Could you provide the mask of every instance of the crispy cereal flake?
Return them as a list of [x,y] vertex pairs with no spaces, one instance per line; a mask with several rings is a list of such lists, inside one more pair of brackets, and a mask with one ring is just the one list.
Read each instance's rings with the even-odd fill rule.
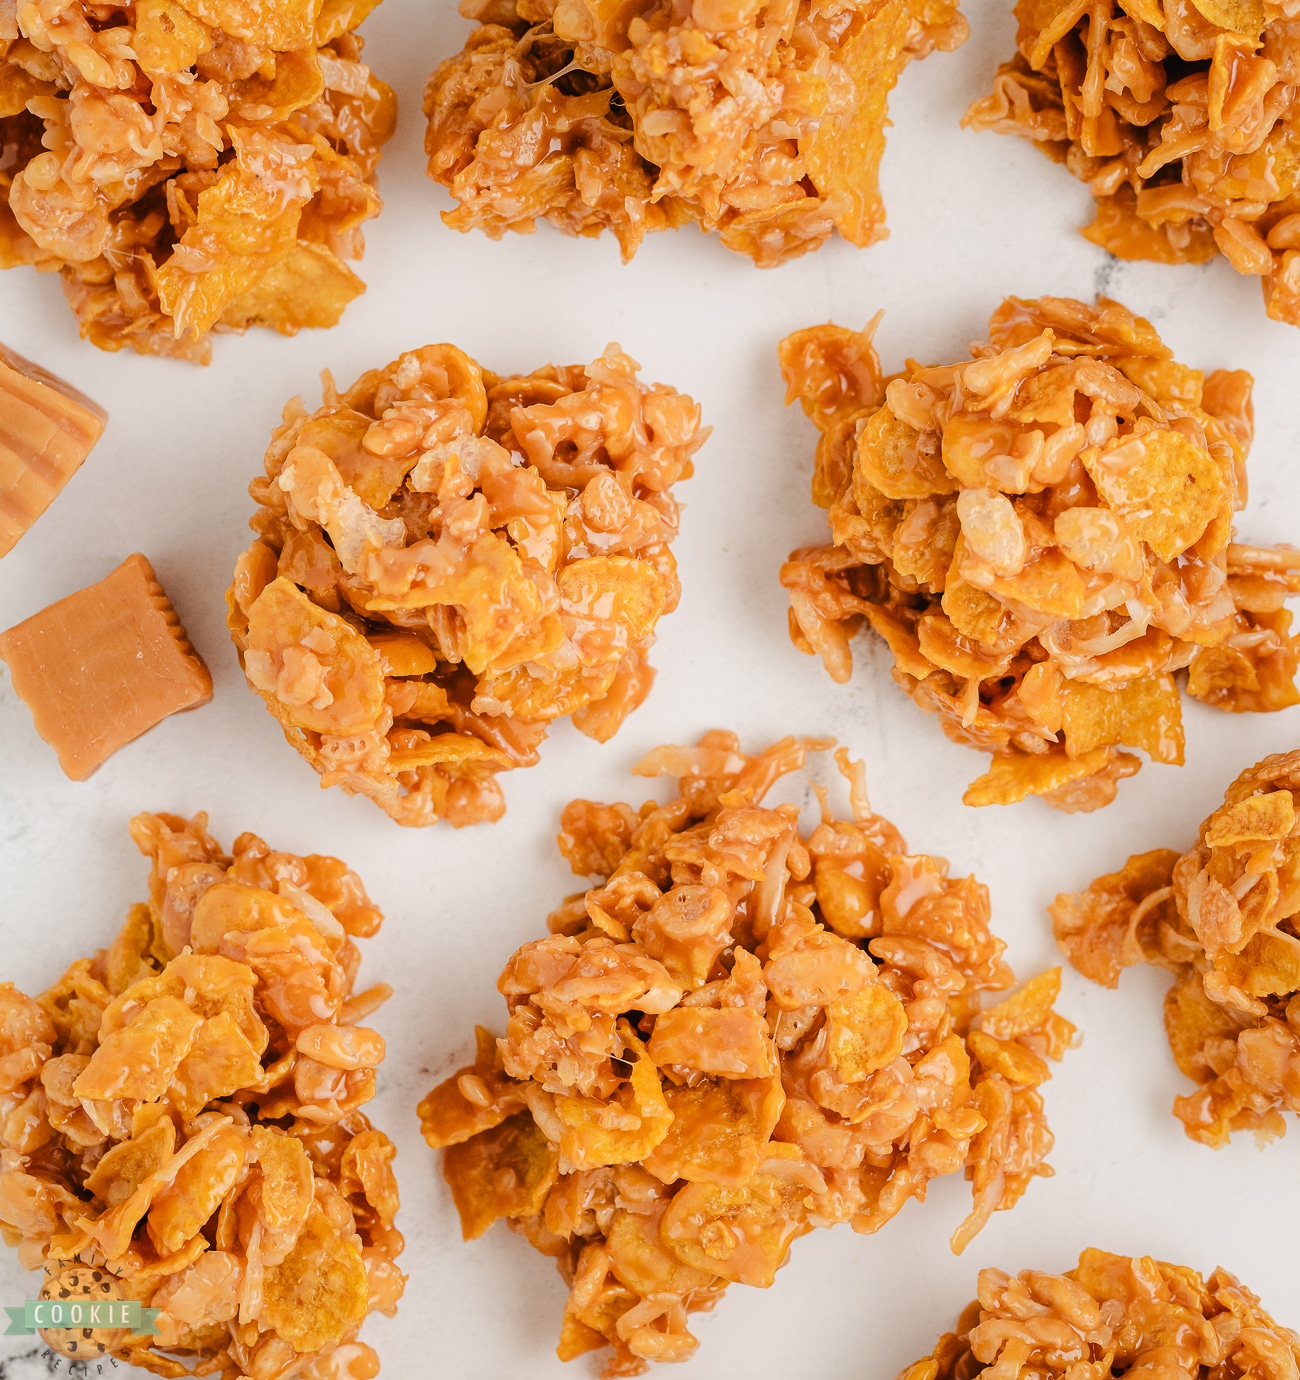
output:
[[770,1286],[796,1238],[817,1226],[846,1222],[874,1233],[938,1176],[963,1170],[974,1185],[974,1209],[952,1238],[959,1251],[996,1209],[1011,1207],[1045,1165],[1052,1142],[1037,1089],[1070,1043],[1074,1028],[1053,1010],[1060,970],[1043,974],[981,1014],[981,993],[1006,991],[1015,981],[988,926],[988,893],[974,878],[950,879],[943,859],[909,854],[893,825],[869,811],[860,766],[837,752],[854,804],[852,819],[835,819],[824,802],[822,822],[804,835],[796,806],[762,804],[769,788],[828,742],[790,738],[749,756],[731,733],[711,732],[695,748],[660,747],[637,766],[638,775],[679,777],[678,796],[666,805],[570,803],[558,842],[576,872],[598,880],[550,915],[550,935],[516,951],[497,983],[510,1011],[502,1040],[478,1030],[476,1060],[434,1088],[419,1108],[426,1141],[438,1148],[467,1240],[502,1218],[558,1263],[570,1290],[557,1354],[564,1360],[609,1345],[607,1376],[640,1374],[650,1361],[685,1361],[696,1349],[688,1314],[712,1307],[728,1283]]
[[[1206,703],[1235,712],[1275,710],[1300,702],[1294,681],[1300,650],[1284,601],[1300,591],[1300,549],[1250,547],[1234,541],[1233,516],[1244,502],[1246,453],[1253,433],[1249,375],[1220,370],[1207,376],[1174,361],[1150,324],[1111,300],[1007,299],[990,318],[990,338],[971,347],[971,361],[939,367],[917,365],[885,380],[871,344],[875,321],[857,336],[833,325],[797,332],[779,350],[788,402],[798,398],[821,433],[813,479],[813,501],[828,509],[832,544],[793,552],[780,575],[790,597],[790,636],[799,650],[817,654],[837,682],[852,675],[851,638],[865,621],[894,654],[894,678],[958,742],[993,753],[992,765],[964,794],[968,805],[1008,804],[1036,795],[1063,811],[1093,810],[1112,801],[1119,781],[1139,770],[1138,748],[1157,762],[1182,764],[1184,741],[1177,673],[1186,669],[1186,691]],[[1046,25],[1074,8],[1043,3],[1034,11]]]

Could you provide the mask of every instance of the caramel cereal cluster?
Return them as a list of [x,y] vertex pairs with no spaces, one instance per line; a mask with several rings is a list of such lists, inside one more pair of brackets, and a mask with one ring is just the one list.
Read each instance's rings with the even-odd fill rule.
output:
[[1236,1130],[1251,1130],[1261,1139],[1285,1133],[1284,1111],[1300,1112],[1300,827],[1295,804],[1300,788],[1300,750],[1271,756],[1241,774],[1226,792],[1223,806],[1203,822],[1197,842],[1186,854],[1163,848],[1130,857],[1120,872],[1098,878],[1081,894],[1058,896],[1051,909],[1058,943],[1077,969],[1097,982],[1115,988],[1123,968],[1141,962],[1166,968],[1176,975],[1163,1009],[1169,1044],[1178,1068],[1198,1085],[1196,1092],[1176,1099],[1173,1110],[1193,1139],[1218,1147]]
[[460,54],[440,64],[426,89],[428,171],[460,204],[443,218],[453,229],[528,232],[543,218],[571,235],[595,236],[608,227],[629,259],[647,232],[696,223],[765,268],[816,248],[837,230],[853,244],[866,247],[887,235],[876,175],[884,149],[888,94],[908,61],[958,46],[969,32],[954,0],[683,0],[641,9],[577,0],[462,0],[461,13],[480,22]]
[[970,106],[963,124],[1026,137],[1088,185],[1097,203],[1096,218],[1082,233],[1119,258],[1201,264],[1221,252],[1239,273],[1260,277],[1269,317],[1300,325],[1300,199],[1297,195],[1295,145],[1300,133],[1300,18],[1290,0],[1017,0],[1017,57],[999,67],[992,94]]
[[295,398],[266,455],[266,475],[249,489],[261,506],[252,523],[260,538],[240,559],[229,596],[230,624],[247,675],[297,748],[329,784],[367,796],[403,825],[426,825],[443,818],[458,826],[500,817],[505,808],[496,774],[535,762],[549,722],[567,714],[582,733],[604,742],[648,694],[654,675],[646,659],[658,619],[677,605],[679,587],[670,545],[679,521],[672,486],[692,473],[691,456],[707,436],[696,403],[669,387],[639,383],[636,364],[613,345],[595,362],[500,378],[448,344],[409,352],[339,395],[327,379],[326,404],[311,415]]
[[117,1336],[113,1354],[163,1377],[216,1373],[271,1380],[291,1375],[317,1380],[378,1374],[375,1352],[355,1338],[367,1312],[393,1313],[405,1282],[394,1261],[404,1242],[392,1224],[398,1207],[392,1144],[359,1110],[372,1096],[385,1041],[358,1023],[390,994],[384,985],[353,994],[360,954],[353,938],[373,935],[382,920],[355,874],[335,858],[273,852],[253,834],[242,834],[227,855],[206,832],[206,819],[143,814],[131,821],[132,838],[153,863],[148,903],[134,906],[112,946],[73,964],[55,985],[35,999],[0,984],[0,1231],[27,1268],[46,1267],[48,1293],[97,1269],[112,1294],[160,1309],[157,1338]]
[[962,1314],[955,1332],[942,1335],[932,1354],[902,1371],[896,1380],[1037,1380],[1054,1375],[1076,1380],[1108,1380],[1119,1374],[1136,1377],[1187,1377],[1197,1380],[1282,1380],[1300,1368],[1300,1336],[1276,1323],[1252,1292],[1221,1268],[1205,1278],[1192,1269],[1144,1257],[1130,1258],[1091,1248],[1082,1252],[1077,1268],[1060,1275],[1026,1269],[1014,1278],[995,1268],[979,1272],[978,1297]]
[[713,1306],[729,1282],[768,1287],[794,1239],[815,1227],[850,1221],[857,1231],[875,1233],[937,1176],[963,1171],[973,1184],[974,1208],[951,1239],[959,1252],[997,1209],[1011,1208],[1038,1174],[1052,1144],[1038,1088],[1069,1044],[1074,1028],[1053,1010],[1061,970],[1041,973],[1014,995],[981,1012],[981,994],[1013,985],[1001,942],[990,933],[988,891],[972,877],[951,879],[944,859],[909,854],[898,832],[866,804],[861,765],[835,754],[852,787],[853,819],[835,819],[821,790],[822,821],[805,835],[795,804],[762,805],[768,790],[829,742],[788,738],[753,756],[743,753],[734,734],[712,731],[695,748],[660,747],[635,768],[640,776],[676,775],[680,794],[665,805],[570,803],[558,842],[576,874],[600,877],[600,885],[569,897],[548,919],[549,937],[520,947],[498,980],[510,1012],[503,1040],[479,1029],[477,1060],[435,1088],[419,1109],[427,1141],[446,1150],[443,1167],[469,1239],[501,1217],[557,1263],[570,1288],[558,1352],[564,1360],[607,1345],[614,1349],[606,1375],[639,1375],[650,1361],[684,1361],[696,1348],[687,1315]]
[[361,60],[362,40],[353,32],[378,0],[132,0],[109,7],[80,0],[19,0],[0,10],[0,266],[57,270],[84,337],[105,350],[131,349],[207,363],[211,332],[264,325],[290,335],[305,326],[331,326],[364,285],[344,261],[362,256],[362,224],[382,209],[374,184],[379,152],[395,126],[395,97]]
[[786,338],[779,353],[790,401],[797,397],[821,433],[813,481],[813,501],[828,509],[832,544],[796,550],[780,573],[790,597],[790,637],[842,683],[851,673],[850,639],[865,620],[894,655],[893,678],[960,743],[993,753],[992,768],[963,795],[968,805],[1006,804],[1037,794],[1059,810],[1092,810],[1112,801],[1119,780],[1139,770],[1132,746],[1163,763],[1183,762],[1183,733],[1176,673],[1185,669],[1189,695],[1232,712],[1276,710],[1300,702],[1294,682],[1300,650],[1284,600],[1300,591],[1300,549],[1236,544],[1232,518],[1246,498],[1246,456],[1254,428],[1249,374],[1219,370],[1207,375],[1176,362],[1151,325],[1115,302],[1009,298],[992,314],[988,340],[973,345],[967,362],[932,368],[909,361],[904,372],[884,379],[867,330],[817,326]]

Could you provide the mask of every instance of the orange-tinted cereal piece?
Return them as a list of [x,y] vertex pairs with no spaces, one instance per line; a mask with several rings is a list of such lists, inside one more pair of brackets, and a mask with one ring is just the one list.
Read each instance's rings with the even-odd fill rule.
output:
[[869,810],[860,765],[835,755],[851,786],[852,819],[834,819],[821,790],[823,820],[805,835],[796,805],[763,806],[770,786],[828,743],[789,738],[751,757],[732,734],[712,732],[696,748],[660,747],[635,768],[640,776],[678,776],[678,796],[665,805],[571,803],[563,813],[559,846],[576,873],[599,876],[599,884],[567,898],[548,920],[549,937],[523,945],[508,962],[497,983],[510,1011],[503,1040],[479,1029],[475,1061],[437,1086],[419,1107],[427,1142],[445,1149],[443,1165],[468,1240],[502,1219],[557,1262],[570,1290],[558,1348],[562,1360],[609,1344],[608,1376],[640,1374],[648,1361],[685,1361],[696,1348],[687,1315],[713,1306],[729,1283],[770,1286],[794,1239],[815,1227],[845,1222],[873,1234],[939,1176],[963,1171],[973,1184],[974,1208],[951,1238],[959,1252],[997,1209],[1011,1208],[1040,1173],[1052,1144],[1039,1090],[1074,1031],[1053,1009],[1061,970],[1040,973],[1015,994],[981,1011],[983,992],[1005,991],[1015,980],[989,927],[988,892],[972,877],[950,878],[944,859],[909,854],[894,826]]
[[867,246],[887,236],[877,174],[884,151],[888,95],[909,61],[958,46],[969,32],[955,0],[795,0],[781,7],[762,0],[675,0],[656,6],[610,6],[595,0],[462,0],[461,13],[480,21],[460,53],[439,65],[426,89],[428,171],[460,204],[442,218],[457,230],[531,232],[542,218],[571,235],[594,236],[609,228],[629,259],[647,232],[696,223],[764,268],[817,248],[837,230],[854,245]]
[[1204,1278],[1193,1269],[1145,1257],[1130,1258],[1091,1248],[1082,1251],[1077,1268],[1059,1275],[1027,1269],[1014,1278],[999,1269],[983,1269],[978,1276],[978,1297],[961,1315],[955,1331],[941,1336],[931,1355],[904,1369],[895,1380],[972,1380],[985,1375],[1002,1380],[1035,1380],[1068,1376],[1070,1380],[1109,1380],[1120,1375],[1185,1377],[1189,1380],[1270,1380],[1294,1374],[1300,1364],[1300,1336],[1275,1322],[1254,1294],[1221,1268]]
[[313,414],[293,399],[265,457],[265,475],[249,487],[260,508],[250,524],[260,536],[236,565],[228,620],[247,678],[326,785],[367,796],[404,826],[496,820],[506,809],[497,774],[536,762],[550,722],[566,715],[583,734],[605,742],[649,693],[655,673],[647,660],[658,619],[675,608],[680,590],[671,546],[679,521],[673,486],[693,472],[692,456],[707,436],[697,403],[666,385],[641,383],[637,364],[613,345],[588,366],[544,367],[526,375],[497,377],[450,344],[426,346],[366,374],[342,395],[327,380],[326,403]]
[[228,855],[206,831],[206,818],[143,814],[131,821],[131,837],[152,863],[148,903],[133,906],[113,945],[73,964],[55,985],[34,999],[0,983],[0,1232],[27,1268],[46,1268],[46,1290],[75,1290],[90,1266],[109,1294],[158,1308],[156,1337],[107,1331],[49,1336],[56,1349],[85,1358],[87,1350],[59,1344],[80,1340],[160,1376],[374,1377],[379,1358],[357,1335],[367,1313],[393,1314],[403,1291],[392,1143],[358,1110],[374,1096],[383,1037],[358,1023],[392,993],[384,984],[353,994],[360,953],[354,939],[374,934],[381,920],[356,875],[335,858],[274,852],[256,835],[240,834]]
[[1300,592],[1300,549],[1251,547],[1234,541],[1233,515],[1246,501],[1246,457],[1253,432],[1250,375],[1222,370],[1207,375],[1176,362],[1151,325],[1115,302],[1009,298],[992,314],[989,339],[971,346],[971,360],[932,368],[910,360],[905,371],[885,379],[871,342],[875,322],[860,334],[830,325],[796,332],[779,347],[788,402],[798,398],[820,432],[813,475],[813,502],[828,509],[831,544],[794,551],[780,573],[790,596],[790,638],[841,683],[852,674],[851,638],[865,621],[888,644],[896,682],[958,742],[994,754],[990,769],[963,796],[968,805],[1008,804],[1035,794],[1064,811],[1093,810],[1113,800],[1119,780],[1139,770],[1138,749],[1163,764],[1183,762],[1179,672],[1190,695],[1229,712],[1276,710],[1300,702],[1294,681],[1300,650],[1284,601]]
[[1130,857],[1119,872],[1098,878],[1083,893],[1058,896],[1050,908],[1059,945],[1080,972],[1105,986],[1116,987],[1122,968],[1141,962],[1163,967],[1176,975],[1165,1001],[1165,1026],[1176,1065],[1199,1086],[1195,1092],[1175,1099],[1174,1110],[1191,1138],[1218,1147],[1236,1130],[1252,1130],[1261,1139],[1285,1133],[1284,1111],[1300,1112],[1300,811],[1300,750],[1268,757],[1240,775],[1227,791],[1223,806],[1202,823],[1198,841],[1186,854],[1164,848]]
[[76,389],[0,344],[0,557],[6,554],[39,518],[83,462],[102,434],[108,413]]
[[1300,23],[1287,0],[1017,0],[1017,55],[999,68],[992,93],[969,107],[963,125],[1024,136],[1088,185],[1096,201],[1096,217],[1082,234],[1121,259],[1200,264],[1221,253],[1239,273],[1260,278],[1268,316],[1300,326],[1300,208],[1294,172],[1300,124]]
[[211,333],[262,325],[283,333],[332,325],[364,285],[346,262],[362,257],[362,225],[382,209],[375,185],[380,150],[395,126],[395,95],[362,60],[363,42],[354,32],[378,0],[122,0],[108,15],[91,0],[9,6],[0,33],[0,269],[27,265],[58,273],[83,335],[103,350],[131,349],[207,363]]
[[174,713],[200,706],[212,697],[212,681],[208,669],[192,645],[147,559],[137,552],[103,580],[57,602],[0,635],[0,658],[8,663],[14,689],[29,707],[39,735],[55,749],[64,772],[74,781],[88,777],[116,751]]

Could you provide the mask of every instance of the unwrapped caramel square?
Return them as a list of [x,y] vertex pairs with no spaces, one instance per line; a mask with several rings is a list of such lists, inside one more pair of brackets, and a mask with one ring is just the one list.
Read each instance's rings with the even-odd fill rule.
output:
[[190,643],[148,560],[137,552],[100,582],[66,597],[0,635],[0,656],[9,666],[14,688],[30,709],[38,732],[56,751],[63,771],[73,780],[85,779],[118,749],[174,713],[206,703],[213,693],[210,672]]
[[86,458],[101,435],[108,417],[105,410],[62,380],[0,345],[0,558],[7,553],[43,513]]

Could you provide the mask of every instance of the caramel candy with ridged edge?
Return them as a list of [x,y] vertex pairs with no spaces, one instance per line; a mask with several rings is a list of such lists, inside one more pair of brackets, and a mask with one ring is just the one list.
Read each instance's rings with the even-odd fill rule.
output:
[[99,440],[108,416],[105,410],[70,385],[0,344],[0,558],[7,554],[50,505]]
[[213,693],[209,669],[191,645],[177,615],[145,557],[137,552],[101,581],[60,600],[0,635],[0,658],[8,663],[14,689],[29,707],[39,735],[55,749],[65,775],[76,781],[88,777],[112,754],[171,714],[206,703]]

